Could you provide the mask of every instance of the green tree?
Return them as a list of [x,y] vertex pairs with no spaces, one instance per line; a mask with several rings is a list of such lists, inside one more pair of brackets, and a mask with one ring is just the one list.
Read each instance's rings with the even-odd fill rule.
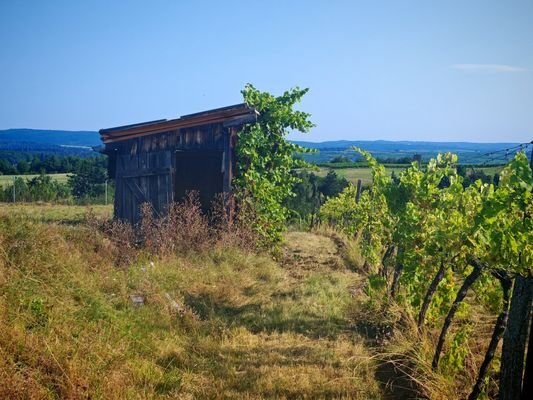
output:
[[264,245],[280,243],[289,211],[285,205],[286,199],[293,195],[292,188],[299,179],[291,172],[294,168],[308,166],[303,160],[293,157],[294,153],[309,152],[306,149],[286,140],[289,130],[307,132],[315,125],[309,120],[310,114],[295,110],[294,107],[309,90],[294,88],[276,97],[269,93],[260,91],[248,83],[242,91],[245,103],[258,111],[259,115],[256,123],[245,126],[239,134],[236,151],[238,160],[236,176],[233,183],[241,190],[239,197],[244,206],[252,209],[254,216],[253,227]]
[[68,182],[73,196],[78,199],[82,199],[92,197],[96,197],[102,195],[105,189],[103,185],[107,178],[107,170],[99,164],[96,160],[82,160],[76,173],[68,176]]
[[22,160],[17,163],[17,169],[19,174],[25,174],[29,172],[30,168],[30,164],[25,160]]
[[17,172],[16,168],[6,160],[0,158],[0,171],[2,174],[9,175],[16,174]]
[[319,191],[326,197],[332,197],[337,195],[345,189],[348,185],[348,181],[343,177],[338,176],[334,170],[330,170],[325,177],[320,179],[318,187]]

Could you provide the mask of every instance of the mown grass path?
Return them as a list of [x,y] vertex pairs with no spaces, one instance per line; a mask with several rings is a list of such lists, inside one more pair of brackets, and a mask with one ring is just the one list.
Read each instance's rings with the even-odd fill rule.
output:
[[[373,350],[355,328],[355,315],[363,295],[364,277],[351,268],[337,240],[313,233],[289,232],[283,256],[278,260],[228,247],[214,248],[202,253],[155,258],[142,253],[129,265],[117,267],[113,259],[120,250],[108,239],[86,225],[79,208],[40,206],[10,207],[1,205],[0,213],[0,398],[184,399],[381,399],[388,393],[375,377],[380,365]],[[140,307],[132,304],[131,295],[140,295],[145,301]],[[96,211],[108,215],[109,208]]]

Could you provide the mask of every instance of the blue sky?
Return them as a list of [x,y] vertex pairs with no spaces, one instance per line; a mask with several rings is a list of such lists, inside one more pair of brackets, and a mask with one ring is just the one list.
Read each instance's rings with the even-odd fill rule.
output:
[[269,1],[265,2],[235,1],[0,1],[0,129],[22,127],[48,129],[91,130],[148,120],[167,118],[241,102],[240,91],[247,82],[275,94],[294,86],[311,88],[300,108],[311,113],[316,126],[309,135],[292,135],[294,139],[318,141],[344,139],[364,140],[501,141],[525,142],[533,139],[533,1],[498,0],[470,1]]

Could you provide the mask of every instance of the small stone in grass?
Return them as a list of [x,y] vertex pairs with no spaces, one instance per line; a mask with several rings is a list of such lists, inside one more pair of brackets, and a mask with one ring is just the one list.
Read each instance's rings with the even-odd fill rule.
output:
[[138,307],[144,305],[145,301],[145,300],[144,296],[137,294],[133,294],[129,296],[134,306]]

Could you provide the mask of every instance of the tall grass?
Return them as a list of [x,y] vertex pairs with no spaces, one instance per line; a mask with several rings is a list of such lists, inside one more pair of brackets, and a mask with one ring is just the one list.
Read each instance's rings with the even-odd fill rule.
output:
[[[374,379],[375,363],[350,327],[349,311],[355,302],[348,289],[355,275],[346,269],[311,271],[302,278],[297,278],[267,255],[246,249],[244,230],[222,224],[213,229],[196,215],[189,203],[188,215],[181,210],[171,218],[181,218],[178,227],[156,218],[145,220],[141,238],[125,224],[104,222],[91,216],[79,224],[68,224],[33,218],[22,213],[0,215],[0,399],[34,398],[103,399],[144,398],[380,398],[380,388]],[[165,229],[175,229],[170,243],[158,243],[167,240]],[[135,305],[132,296],[142,299],[142,304]]]

